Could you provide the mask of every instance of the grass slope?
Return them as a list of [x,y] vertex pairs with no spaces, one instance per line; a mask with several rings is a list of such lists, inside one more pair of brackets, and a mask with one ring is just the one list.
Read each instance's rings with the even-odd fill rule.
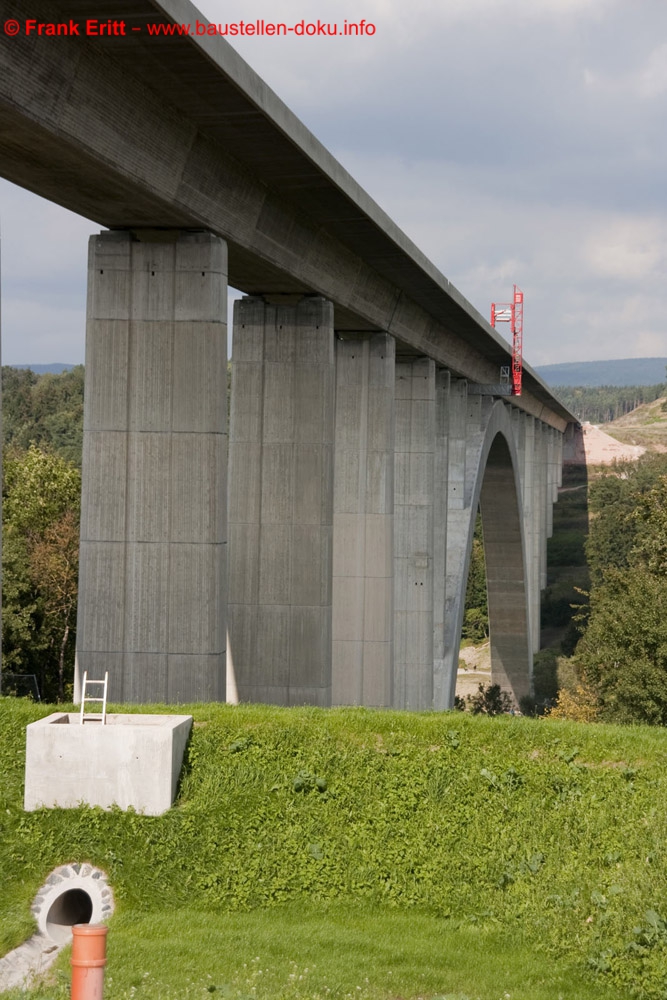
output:
[[643,404],[637,407],[629,413],[603,426],[604,431],[624,444],[642,445],[650,451],[667,451],[667,398],[663,397],[649,403]]
[[161,818],[87,808],[23,813],[21,806],[25,724],[50,709],[0,698],[0,953],[21,941],[30,931],[29,904],[49,869],[70,860],[89,860],[107,871],[118,902],[112,938],[108,1000],[129,996],[203,996],[218,990],[235,997],[449,996],[500,1000],[506,992],[513,998],[665,997],[667,987],[667,796],[667,739],[661,730],[435,714],[208,705],[191,708],[196,719],[177,806]]

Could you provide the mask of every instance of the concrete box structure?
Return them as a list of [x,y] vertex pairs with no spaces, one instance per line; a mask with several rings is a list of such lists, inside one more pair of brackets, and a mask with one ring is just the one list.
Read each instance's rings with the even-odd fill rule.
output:
[[27,812],[43,807],[72,808],[84,804],[106,808],[116,805],[123,809],[132,808],[149,815],[159,815],[168,810],[174,801],[185,748],[192,725],[192,717],[188,715],[154,715],[128,714],[108,715],[105,726],[98,723],[79,724],[79,714],[55,713],[27,726],[24,806]]

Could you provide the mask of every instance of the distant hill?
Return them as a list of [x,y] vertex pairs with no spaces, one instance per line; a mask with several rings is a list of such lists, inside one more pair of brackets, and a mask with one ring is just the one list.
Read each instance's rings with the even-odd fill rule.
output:
[[75,366],[74,364],[58,363],[53,363],[49,364],[14,364],[7,367],[23,370],[30,370],[37,374],[41,374],[52,373],[59,374],[63,372],[72,370]]
[[660,358],[640,358],[570,363],[536,366],[535,370],[549,386],[619,386],[655,385],[666,381],[665,369],[667,365],[667,357]]

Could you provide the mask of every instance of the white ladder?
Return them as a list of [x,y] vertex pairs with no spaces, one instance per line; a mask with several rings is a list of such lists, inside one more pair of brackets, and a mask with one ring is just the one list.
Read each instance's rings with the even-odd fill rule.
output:
[[[87,677],[87,671],[84,671],[82,686],[82,694],[80,716],[80,723],[83,724],[88,721],[99,722],[104,726],[106,719],[106,711],[108,680],[108,671],[106,672],[103,680],[89,680]],[[102,711],[93,713],[85,711],[86,702],[94,702],[102,704]],[[92,685],[102,686],[102,695],[97,697],[92,695],[87,694],[87,688]]]

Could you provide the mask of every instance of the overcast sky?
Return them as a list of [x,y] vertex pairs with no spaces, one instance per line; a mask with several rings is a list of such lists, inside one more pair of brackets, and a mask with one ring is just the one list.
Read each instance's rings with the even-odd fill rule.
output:
[[[200,0],[198,7],[214,23],[261,18],[278,22],[366,20],[377,26],[373,37],[238,39],[234,44],[241,54],[475,307],[488,316],[490,302],[508,300],[515,282],[525,291],[524,354],[530,364],[667,355],[665,280],[667,257],[667,3],[663,0],[262,0]],[[0,221],[2,228],[3,362],[84,361],[86,242],[95,226],[0,180]]]

